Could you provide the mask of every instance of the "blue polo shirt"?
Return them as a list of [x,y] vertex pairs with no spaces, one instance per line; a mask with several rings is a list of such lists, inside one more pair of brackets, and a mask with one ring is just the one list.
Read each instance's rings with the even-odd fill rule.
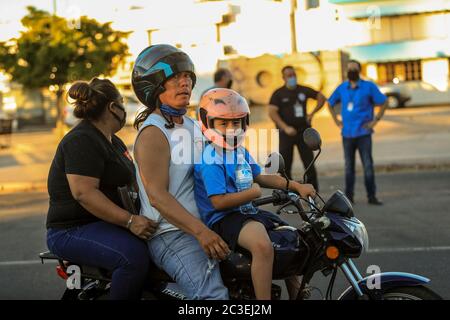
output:
[[348,138],[354,138],[372,134],[373,130],[364,129],[363,125],[373,120],[374,116],[374,105],[381,105],[386,101],[386,96],[382,94],[376,85],[372,82],[360,79],[355,88],[351,88],[350,82],[346,81],[337,87],[328,100],[329,104],[333,107],[340,102],[341,104],[341,113],[343,125],[342,132],[342,136]]
[[240,208],[231,208],[225,211],[216,210],[213,206],[209,198],[214,195],[218,195],[238,192],[236,185],[236,181],[235,172],[237,164],[237,152],[243,153],[245,159],[252,169],[253,180],[261,173],[261,169],[245,148],[241,147],[237,151],[227,151],[224,156],[214,148],[212,144],[208,144],[204,149],[201,163],[194,165],[194,178],[195,180],[194,191],[196,203],[199,210],[202,221],[209,227],[224,217],[228,213],[234,212]]

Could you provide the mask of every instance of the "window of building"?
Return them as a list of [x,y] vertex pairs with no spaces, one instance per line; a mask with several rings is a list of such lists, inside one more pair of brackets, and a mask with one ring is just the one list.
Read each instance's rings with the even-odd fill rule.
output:
[[310,9],[317,8],[320,6],[320,0],[306,0],[305,2],[306,10]]
[[[450,13],[446,12],[444,13],[425,13],[396,16],[387,16],[381,17],[377,23],[370,27],[370,43],[398,42],[402,41],[419,40],[431,38],[444,38],[448,37],[448,32],[450,25]],[[367,18],[362,19],[356,19],[366,24],[371,21]]]
[[397,81],[405,81],[422,80],[421,60],[414,60],[410,61],[395,62],[383,63],[377,63],[378,75],[378,79],[379,83],[385,83]]

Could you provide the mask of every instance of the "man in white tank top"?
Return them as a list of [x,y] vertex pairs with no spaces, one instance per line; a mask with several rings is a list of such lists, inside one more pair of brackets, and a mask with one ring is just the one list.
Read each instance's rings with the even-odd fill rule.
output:
[[137,57],[132,76],[133,88],[138,98],[147,108],[136,118],[135,126],[140,129],[134,145],[135,163],[142,207],[140,214],[159,222],[158,230],[147,240],[150,256],[157,266],[166,271],[176,282],[188,299],[228,299],[228,291],[221,280],[218,260],[226,258],[230,251],[226,243],[200,220],[194,197],[194,177],[193,172],[195,154],[201,155],[201,150],[194,151],[196,138],[202,137],[194,120],[184,115],[189,104],[190,95],[196,79],[192,62],[185,53],[169,45],[156,45],[147,48]]

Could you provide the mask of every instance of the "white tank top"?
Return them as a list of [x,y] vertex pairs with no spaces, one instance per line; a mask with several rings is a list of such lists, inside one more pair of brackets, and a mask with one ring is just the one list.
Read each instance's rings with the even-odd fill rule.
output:
[[[174,128],[168,129],[165,127],[166,121],[162,116],[152,113],[148,117],[141,126],[135,141],[135,145],[140,132],[145,128],[149,126],[154,126],[160,129],[166,137],[170,147],[169,182],[168,192],[191,214],[200,219],[199,211],[196,205],[194,194],[194,162],[201,158],[202,134],[200,128],[197,122],[187,116],[183,116],[183,124],[175,124]],[[139,187],[139,195],[141,202],[140,214],[159,222],[159,226],[153,237],[169,231],[180,229],[171,224],[163,218],[159,211],[151,205],[140,177],[138,163],[134,161],[136,169],[137,182]]]

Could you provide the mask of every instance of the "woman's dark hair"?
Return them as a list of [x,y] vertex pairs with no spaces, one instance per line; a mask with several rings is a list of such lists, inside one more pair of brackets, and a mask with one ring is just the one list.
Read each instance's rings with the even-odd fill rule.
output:
[[153,113],[155,110],[161,106],[161,103],[158,96],[158,98],[156,100],[156,104],[149,107],[145,107],[141,112],[139,112],[135,119],[133,126],[136,130],[139,130],[139,128],[143,122],[147,119],[149,115]]
[[84,81],[78,81],[71,86],[67,95],[75,101],[71,103],[75,106],[74,113],[75,117],[81,119],[94,120],[98,120],[103,112],[104,112],[109,102],[118,100],[121,96],[114,84],[109,79],[103,79],[93,78],[89,83]]

